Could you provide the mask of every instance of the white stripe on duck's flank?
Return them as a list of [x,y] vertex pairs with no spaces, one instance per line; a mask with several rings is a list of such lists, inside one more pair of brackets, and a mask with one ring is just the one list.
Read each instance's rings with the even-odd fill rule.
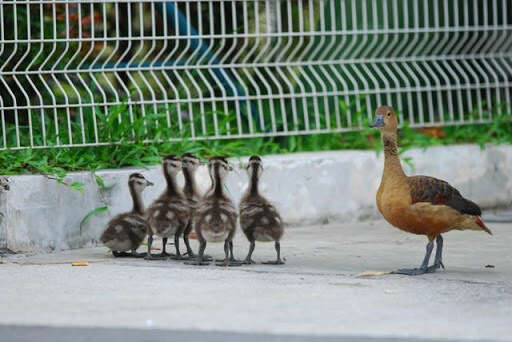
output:
[[221,212],[220,217],[223,223],[227,222],[228,218],[226,214],[222,213]]
[[174,219],[175,215],[175,213],[170,211],[166,213],[166,218],[170,220]]

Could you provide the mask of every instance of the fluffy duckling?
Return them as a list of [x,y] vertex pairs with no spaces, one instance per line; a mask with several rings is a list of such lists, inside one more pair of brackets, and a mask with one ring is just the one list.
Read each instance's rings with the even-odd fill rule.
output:
[[[183,194],[177,184],[176,177],[182,166],[181,160],[174,155],[169,155],[164,158],[163,163],[163,171],[167,186],[165,192],[152,203],[147,212],[147,218],[150,228],[148,235],[148,247],[146,259],[159,259],[169,257],[177,260],[182,258],[179,248],[179,238],[189,223],[190,217],[190,209]],[[151,255],[151,247],[153,240],[153,235],[161,236],[163,245],[161,254],[158,256]],[[174,237],[176,255],[166,253],[166,245],[169,237]]]
[[284,232],[281,218],[275,207],[268,202],[259,192],[258,188],[259,180],[263,172],[262,159],[258,156],[251,156],[247,167],[247,171],[249,178],[249,185],[241,200],[239,213],[240,219],[240,224],[243,231],[250,243],[249,252],[243,263],[250,264],[255,263],[251,257],[255,247],[255,241],[264,242],[274,241],[277,254],[277,259],[273,261],[264,262],[264,264],[284,264],[280,256],[280,240]]
[[204,258],[204,253],[207,242],[219,242],[224,241],[225,260],[219,265],[226,266],[230,266],[241,265],[233,258],[233,247],[232,240],[234,236],[236,228],[237,214],[236,209],[233,203],[227,196],[224,191],[224,180],[228,173],[232,168],[224,157],[214,157],[209,160],[208,168],[210,177],[212,181],[212,187],[198,205],[194,217],[194,227],[197,234],[200,246],[196,261],[188,262],[186,264],[201,265],[208,265]]
[[193,228],[192,219],[196,208],[202,197],[197,188],[195,177],[195,173],[199,166],[202,164],[199,158],[190,153],[186,153],[182,155],[182,170],[185,182],[183,190],[183,193],[190,209],[190,221],[183,233],[183,239],[187,249],[187,254],[189,259],[195,258],[195,255],[190,247],[189,236]]
[[[397,136],[398,120],[393,108],[386,106],[377,107],[374,123],[370,127],[376,127],[380,130],[385,154],[384,170],[380,186],[376,195],[378,209],[386,220],[392,225],[407,232],[415,234],[426,235],[428,239],[424,260],[419,268],[405,269],[400,269],[394,273],[410,275],[416,275],[433,272],[444,266],[442,262],[443,233],[453,230],[469,230],[482,231],[492,234],[482,221],[480,207],[462,196],[459,191],[446,182],[435,178],[424,176],[406,176],[402,168],[398,155]],[[433,240],[436,240],[437,246],[433,265],[427,266],[434,246]]]
[[[144,253],[137,254],[136,251],[146,236],[149,226],[144,217],[145,211],[144,205],[142,199],[142,192],[147,186],[151,186],[154,184],[147,180],[139,173],[134,173],[129,176],[128,184],[133,203],[133,209],[129,212],[121,214],[113,218],[107,225],[105,230],[100,237],[100,241],[106,246],[111,249],[114,256],[119,257],[129,256],[138,257],[144,256]],[[130,250],[132,253],[125,253]]]

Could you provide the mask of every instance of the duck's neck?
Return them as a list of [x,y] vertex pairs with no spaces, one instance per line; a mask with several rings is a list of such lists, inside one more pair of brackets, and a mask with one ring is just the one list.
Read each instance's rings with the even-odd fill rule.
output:
[[213,174],[213,195],[216,197],[224,197],[224,186],[223,181],[220,176],[219,173],[218,166],[215,167]]
[[249,180],[249,194],[252,195],[258,195],[258,182],[259,184],[258,175],[258,167],[257,165],[253,165],[252,168],[253,168],[250,179]]
[[166,192],[167,195],[172,196],[178,194],[179,192],[176,180],[176,176],[174,175],[169,174],[166,172],[164,172],[164,174],[166,181],[167,185]]
[[183,168],[183,173],[185,181],[184,189],[184,193],[188,198],[192,197],[197,194],[197,186],[195,180],[194,173],[191,171],[185,168],[184,170]]
[[398,152],[397,136],[396,132],[392,133],[382,133],[382,141],[384,149],[385,161],[384,165],[383,178],[391,177],[406,178],[406,176],[402,168],[399,157]]
[[145,208],[143,202],[141,193],[136,191],[130,186],[130,192],[133,202],[133,207],[132,212],[142,215],[144,214],[145,210]]

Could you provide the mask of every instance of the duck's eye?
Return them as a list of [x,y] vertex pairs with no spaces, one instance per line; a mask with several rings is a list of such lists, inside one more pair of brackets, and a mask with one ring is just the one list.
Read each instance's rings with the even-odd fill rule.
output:
[[391,116],[391,112],[388,112],[387,115],[388,117]]

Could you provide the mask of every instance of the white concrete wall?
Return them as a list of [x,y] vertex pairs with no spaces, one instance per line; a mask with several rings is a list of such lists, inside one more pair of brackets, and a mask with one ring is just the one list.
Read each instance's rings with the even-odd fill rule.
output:
[[[75,248],[96,242],[106,223],[112,216],[131,208],[131,202],[127,186],[128,175],[135,171],[141,172],[156,185],[143,194],[147,205],[164,190],[164,180],[159,165],[145,170],[130,168],[119,170],[107,170],[96,173],[105,179],[106,185],[115,185],[109,190],[100,190],[90,172],[74,173],[69,175],[67,182],[77,181],[85,183],[85,191],[80,193],[43,176],[11,176],[11,190],[0,197],[0,209],[3,215],[0,225],[0,232],[4,231],[8,248],[15,251],[45,250]],[[337,151],[329,152],[268,156],[263,158],[265,170],[262,181],[261,191],[276,204],[287,224],[293,226],[332,221],[352,221],[378,217],[375,202],[375,194],[379,184],[383,165],[383,154],[378,155],[372,151]],[[474,145],[456,146],[411,150],[404,154],[411,157],[415,166],[415,170],[406,169],[409,174],[425,174],[443,179],[455,186],[466,196],[485,208],[512,205],[512,146],[491,146],[484,150]],[[247,183],[247,178],[244,170],[238,169],[228,179],[228,191],[237,203]],[[80,221],[89,211],[102,206],[109,206],[109,211],[92,218],[80,229]],[[202,189],[209,187],[209,179],[205,169],[200,169],[197,176]],[[233,166],[238,166],[240,161],[232,160]]]

